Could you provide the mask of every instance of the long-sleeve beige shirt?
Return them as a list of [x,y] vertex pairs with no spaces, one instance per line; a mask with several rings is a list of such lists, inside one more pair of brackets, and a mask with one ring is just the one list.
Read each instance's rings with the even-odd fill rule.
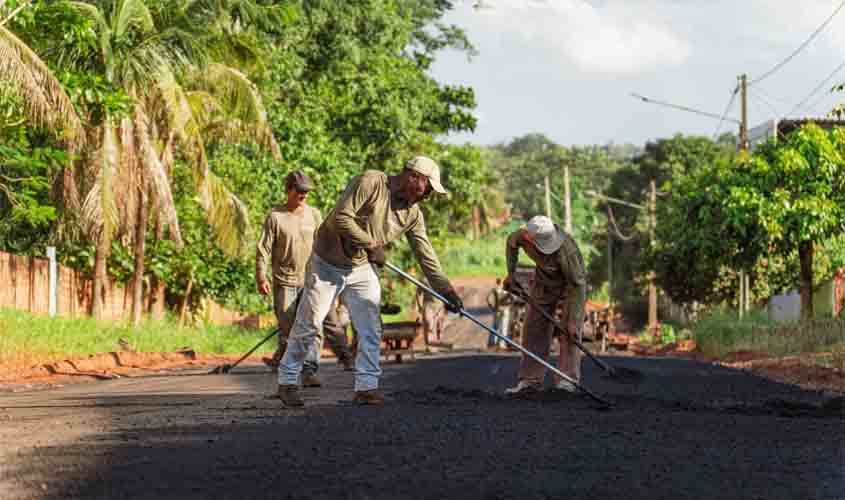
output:
[[391,189],[389,177],[381,171],[366,171],[363,175],[353,178],[318,232],[314,250],[319,257],[330,264],[345,268],[356,267],[368,263],[366,249],[387,244],[405,235],[428,281],[437,292],[443,293],[452,289],[450,282],[443,273],[437,256],[427,236],[423,213],[417,204],[411,204],[402,198],[396,189]]
[[267,261],[271,261],[271,273],[274,286],[303,287],[305,270],[313,248],[315,236],[322,221],[321,214],[316,208],[306,205],[293,213],[284,206],[276,206],[265,220],[262,232],[257,246],[256,259],[256,279],[259,284],[267,277]]
[[536,265],[533,286],[530,294],[539,304],[554,304],[561,300],[565,300],[567,305],[567,321],[575,321],[579,324],[583,321],[587,290],[586,271],[582,255],[574,239],[567,233],[556,226],[563,239],[561,246],[557,251],[547,255],[538,251],[534,245],[525,242],[519,237],[523,228],[512,233],[507,240],[506,250],[508,273],[513,274],[516,268],[520,246]]

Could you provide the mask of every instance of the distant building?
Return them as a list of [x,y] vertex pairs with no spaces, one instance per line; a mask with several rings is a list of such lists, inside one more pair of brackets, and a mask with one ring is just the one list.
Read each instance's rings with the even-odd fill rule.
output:
[[845,120],[822,118],[803,118],[799,119],[791,119],[769,120],[748,130],[749,148],[752,152],[755,146],[763,143],[771,138],[781,139],[791,132],[808,123],[814,123],[824,129],[829,130],[835,127],[841,127],[845,126]]

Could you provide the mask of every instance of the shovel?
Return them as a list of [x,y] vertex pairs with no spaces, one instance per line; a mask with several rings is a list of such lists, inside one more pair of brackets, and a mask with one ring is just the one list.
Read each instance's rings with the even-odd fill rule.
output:
[[[518,343],[507,337],[502,335],[494,329],[486,325],[462,308],[458,311],[461,316],[465,317],[488,332],[541,364],[553,373],[572,384],[595,401],[607,407],[613,404],[592,392],[575,380],[562,372],[541,358]],[[413,284],[429,293],[446,304],[450,305],[449,301],[432,289],[406,273],[391,263],[386,261],[385,266]]]

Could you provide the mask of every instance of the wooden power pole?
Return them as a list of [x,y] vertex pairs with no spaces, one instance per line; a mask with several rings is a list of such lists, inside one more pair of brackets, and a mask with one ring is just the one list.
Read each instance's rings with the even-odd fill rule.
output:
[[[655,273],[652,269],[649,273],[649,297],[648,320],[649,330],[654,338],[659,338],[660,333],[658,323],[657,291],[655,281]],[[656,222],[656,184],[654,180],[650,181],[650,191],[648,208],[649,212],[649,245],[653,245]]]
[[570,179],[569,165],[564,165],[564,186],[565,224],[565,231],[571,235],[573,235],[571,202]]
[[545,195],[545,206],[546,216],[552,219],[551,203],[551,199],[550,184],[548,175],[544,177]]
[[[747,107],[747,76],[743,74],[738,77],[739,81],[739,86],[741,106],[741,113],[739,147],[740,152],[747,152],[749,148]],[[749,301],[748,281],[745,270],[741,270],[739,276],[739,296],[738,313],[740,318],[744,317]]]

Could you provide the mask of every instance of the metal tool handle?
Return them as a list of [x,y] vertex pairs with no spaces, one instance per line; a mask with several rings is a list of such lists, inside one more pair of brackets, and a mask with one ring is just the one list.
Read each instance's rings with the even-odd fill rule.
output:
[[[467,318],[494,336],[510,345],[541,364],[555,374],[571,383],[594,400],[606,405],[611,405],[611,403],[590,391],[576,381],[553,366],[543,359],[516,342],[509,338],[500,334],[494,329],[486,325],[462,308],[458,311],[460,315]],[[432,295],[447,304],[451,304],[447,299],[426,285],[417,280],[389,262],[385,262],[385,266],[399,275]]]
[[516,289],[519,291],[512,291],[504,290],[508,293],[524,301],[536,309],[550,322],[559,330],[568,337],[571,342],[582,352],[609,374],[613,374],[613,368],[608,365],[590,352],[576,336],[571,334],[565,326],[558,321],[527,294],[523,294],[524,290]]
[[279,332],[281,328],[276,328],[262,340],[233,364],[228,368],[231,369],[235,367],[252,354],[260,347]]

